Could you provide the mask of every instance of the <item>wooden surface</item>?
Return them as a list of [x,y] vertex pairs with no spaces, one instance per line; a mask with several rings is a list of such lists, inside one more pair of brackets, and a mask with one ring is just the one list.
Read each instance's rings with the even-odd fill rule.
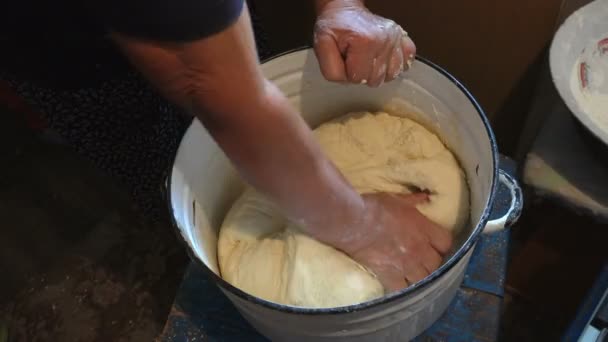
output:
[[[513,147],[513,156],[520,165],[524,165],[523,161],[526,155],[532,146],[550,111],[548,110],[559,97],[553,83],[550,70],[548,51],[544,52],[540,61],[541,65],[537,79],[533,82],[534,86],[534,90],[532,94],[532,99],[528,109],[525,113],[525,120],[517,137],[517,140]],[[554,30],[555,32],[564,20],[579,8],[591,2],[591,0],[564,0],[560,9]]]
[[[441,65],[463,82],[480,102],[491,120],[502,151],[509,155],[514,155],[535,89],[544,52],[549,45],[559,19],[563,12],[577,6],[585,0],[533,0],[492,1],[476,0],[450,1],[437,0],[421,1],[367,0],[367,5],[376,13],[395,20],[407,30],[416,42],[420,54]],[[311,1],[285,1],[257,0],[256,5],[273,51],[281,52],[311,43],[314,18]]]
[[[496,112],[507,99],[532,64],[551,39],[562,1],[558,0],[537,0],[487,1],[479,0],[445,1],[440,0],[414,1],[374,0],[366,3],[374,12],[395,20],[405,28],[415,40],[421,54],[442,65],[468,85],[490,114]],[[305,1],[281,2],[258,0],[261,17],[273,47],[280,51],[295,47],[310,41],[313,19],[312,7]]]

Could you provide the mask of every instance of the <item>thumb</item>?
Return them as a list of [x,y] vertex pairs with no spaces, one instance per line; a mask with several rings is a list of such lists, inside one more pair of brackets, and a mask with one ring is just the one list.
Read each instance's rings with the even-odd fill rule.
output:
[[333,38],[331,35],[324,33],[315,33],[314,46],[315,53],[319,62],[320,68],[323,75],[328,81],[337,82],[346,82],[347,80],[344,60],[338,48],[337,42]]

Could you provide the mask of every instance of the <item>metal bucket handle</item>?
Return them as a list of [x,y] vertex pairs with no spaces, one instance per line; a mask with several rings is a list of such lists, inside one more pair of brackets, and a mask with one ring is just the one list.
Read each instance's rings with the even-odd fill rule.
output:
[[510,226],[518,220],[521,214],[523,207],[523,192],[517,181],[506,171],[502,169],[498,169],[499,181],[497,192],[495,199],[494,210],[497,206],[500,207],[503,202],[510,202],[509,206],[504,215],[488,221],[483,231],[484,234],[487,234],[502,230]]

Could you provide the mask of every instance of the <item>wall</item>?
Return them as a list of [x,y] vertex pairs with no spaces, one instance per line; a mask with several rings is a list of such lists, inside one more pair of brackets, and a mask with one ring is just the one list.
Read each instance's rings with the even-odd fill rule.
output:
[[[406,29],[417,43],[420,54],[443,66],[463,82],[478,99],[492,120],[502,149],[508,152],[513,150],[525,118],[538,73],[542,54],[551,40],[563,0],[511,0],[507,1],[467,0],[454,1],[436,0],[419,1],[369,0],[367,5],[376,13],[394,19]],[[262,0],[257,2],[259,11],[266,28],[271,45],[279,52],[310,42],[313,19],[312,8],[309,1],[280,1]],[[581,0],[564,0],[570,2]]]

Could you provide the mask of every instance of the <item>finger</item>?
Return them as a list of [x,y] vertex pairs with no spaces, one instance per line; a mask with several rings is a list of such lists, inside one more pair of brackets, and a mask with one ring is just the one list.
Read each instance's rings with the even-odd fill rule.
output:
[[444,255],[448,253],[452,246],[452,234],[448,230],[425,218],[424,221],[424,227],[423,231],[427,236],[431,245],[440,255]]
[[421,256],[420,261],[425,270],[430,274],[440,267],[443,261],[443,259],[437,251],[433,248],[428,247],[421,251]]
[[422,264],[418,261],[414,261],[410,256],[403,263],[404,272],[406,280],[409,284],[413,284],[423,279],[430,274]]
[[398,268],[394,267],[390,267],[376,272],[378,279],[388,293],[398,291],[405,288],[409,285],[404,277],[403,273]]
[[401,43],[401,47],[403,56],[405,60],[404,69],[406,70],[410,68],[415,58],[416,52],[416,46],[412,40],[412,39],[407,36],[406,36],[402,38]]
[[345,82],[347,81],[345,64],[336,42],[333,37],[327,34],[322,33],[318,34],[315,34],[315,42],[314,47],[315,53],[319,62],[320,68],[323,75],[328,81],[337,82]]

